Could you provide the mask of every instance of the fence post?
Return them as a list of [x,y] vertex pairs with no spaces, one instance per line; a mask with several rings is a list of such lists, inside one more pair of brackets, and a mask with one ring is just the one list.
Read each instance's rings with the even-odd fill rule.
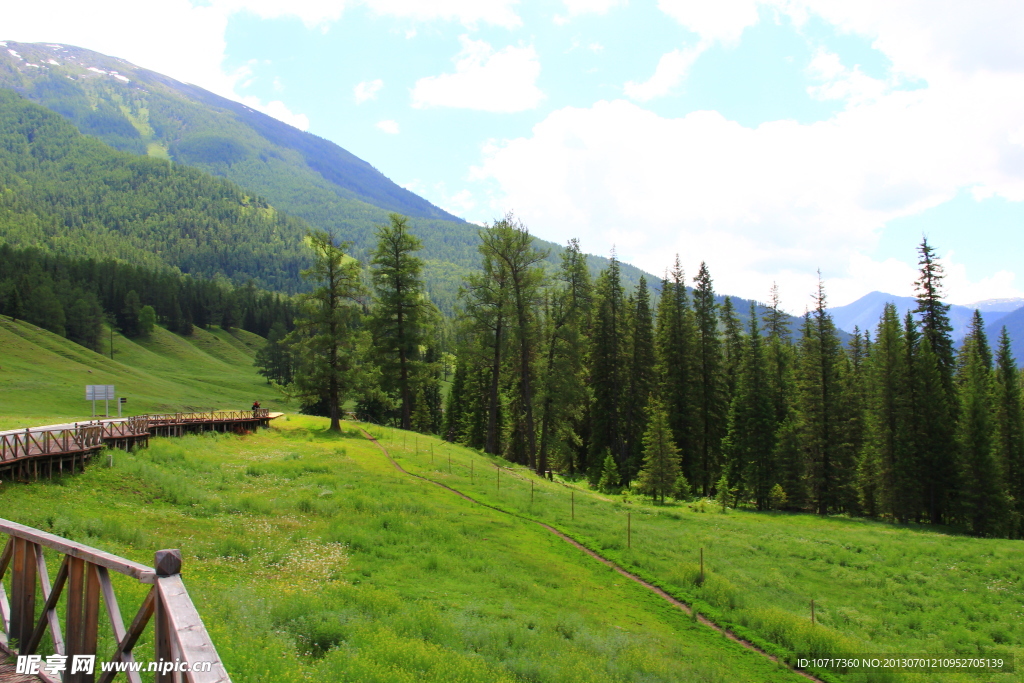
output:
[[[155,660],[160,661],[174,661],[170,630],[170,622],[165,607],[158,591],[155,603],[154,622]],[[181,555],[180,550],[171,549],[156,551],[154,559],[154,568],[158,578],[179,574],[181,569]],[[172,683],[175,675],[171,672],[163,673],[161,668],[156,677],[156,683]]]

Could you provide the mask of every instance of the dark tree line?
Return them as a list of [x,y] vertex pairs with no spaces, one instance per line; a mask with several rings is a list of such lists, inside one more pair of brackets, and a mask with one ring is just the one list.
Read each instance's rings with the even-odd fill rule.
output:
[[132,265],[110,259],[102,260],[55,255],[32,248],[18,249],[0,243],[0,313],[14,319],[21,319],[53,332],[94,350],[100,350],[104,325],[112,324],[128,337],[145,336],[158,323],[179,334],[189,335],[195,325],[204,328],[214,325],[227,329],[238,328],[268,337],[275,325],[287,330],[293,326],[294,304],[285,296],[260,290],[253,285],[236,286],[227,281],[196,278],[166,269],[156,269]]
[[[746,325],[728,297],[718,305],[710,271],[704,263],[690,286],[676,258],[655,302],[645,280],[626,292],[616,258],[593,279],[577,241],[570,241],[556,272],[550,272],[526,227],[511,214],[480,230],[481,270],[465,278],[457,320],[442,320],[423,289],[419,241],[394,214],[389,225],[379,227],[369,273],[356,283],[360,265],[338,245],[332,257],[352,269],[340,324],[328,336],[344,337],[345,380],[340,394],[323,382],[309,382],[324,354],[310,353],[317,335],[325,334],[326,300],[306,297],[295,331],[274,330],[263,356],[268,368],[276,354],[289,360],[290,380],[322,414],[337,414],[339,403],[352,399],[361,416],[443,436],[544,472],[553,469],[609,490],[630,485],[659,499],[694,494],[765,510],[779,508],[961,526],[978,535],[1024,536],[1024,415],[1021,404],[1021,380],[1005,330],[992,354],[979,316],[959,352],[952,343],[947,304],[942,302],[942,269],[927,241],[921,244],[916,311],[901,320],[889,305],[873,334],[858,330],[845,345],[832,320],[822,285],[798,330],[791,330],[774,289],[769,305],[752,305]],[[315,286],[326,284],[323,253],[310,273]],[[454,371],[444,410],[440,390],[453,354]]]

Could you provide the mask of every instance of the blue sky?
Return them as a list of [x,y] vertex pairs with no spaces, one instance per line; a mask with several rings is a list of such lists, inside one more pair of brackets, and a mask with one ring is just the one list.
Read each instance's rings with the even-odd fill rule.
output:
[[587,251],[606,254],[615,248],[620,258],[660,275],[678,252],[690,276],[707,260],[719,291],[761,300],[777,281],[787,309],[799,313],[808,305],[820,270],[833,305],[845,304],[874,289],[911,295],[920,236],[926,233],[947,264],[947,298],[958,303],[1022,295],[1024,272],[1018,277],[1024,237],[1024,7],[1012,2],[778,0],[658,1],[372,0],[146,0],[97,0],[89,4],[60,1],[41,9],[26,5],[6,12],[4,39],[69,43],[110,54],[233,98],[335,142],[370,162],[389,177],[458,215],[483,224],[512,209],[537,236],[559,242],[578,236]]

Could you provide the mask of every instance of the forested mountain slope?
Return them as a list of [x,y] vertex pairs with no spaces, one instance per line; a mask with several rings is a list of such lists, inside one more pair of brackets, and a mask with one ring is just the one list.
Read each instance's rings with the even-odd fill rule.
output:
[[[375,225],[387,223],[391,211],[411,217],[410,228],[422,240],[427,290],[434,301],[446,312],[453,309],[458,287],[465,275],[479,267],[477,226],[460,220],[390,181],[370,165],[331,142],[299,130],[245,106],[118,59],[73,46],[7,42],[0,45],[0,88],[7,88],[62,115],[83,132],[125,152],[178,162],[221,176],[262,197],[273,206],[352,243],[352,254],[365,263],[373,246]],[[280,235],[294,244],[306,228],[293,222]],[[643,271],[624,264],[623,277],[626,285],[635,285]],[[543,241],[540,246],[550,249],[551,267],[556,267],[563,246]],[[593,256],[587,259],[593,272],[607,266],[607,258]],[[303,287],[295,270],[292,283],[278,287],[287,291]]]
[[79,133],[67,120],[8,91],[0,91],[0,239],[14,246],[37,246],[68,255],[117,259],[152,267],[176,266],[185,272],[208,277],[223,276],[236,281],[255,280],[260,286],[287,291],[296,289],[300,269],[309,261],[301,240],[307,224],[278,212],[261,198],[249,195],[232,183],[197,170],[160,160],[117,151],[95,139]]

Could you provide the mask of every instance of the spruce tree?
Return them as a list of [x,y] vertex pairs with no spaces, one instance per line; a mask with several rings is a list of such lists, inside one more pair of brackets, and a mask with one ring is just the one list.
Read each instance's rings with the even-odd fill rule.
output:
[[696,462],[693,483],[705,497],[709,494],[715,477],[721,465],[721,443],[725,433],[727,412],[721,343],[718,333],[718,320],[712,279],[706,264],[702,263],[695,281],[694,293],[694,306],[696,329],[696,376],[695,415],[697,422],[695,433]]
[[638,479],[640,491],[663,503],[666,495],[672,495],[676,488],[680,470],[678,449],[674,443],[665,410],[660,401],[654,400],[649,405],[648,427],[644,435],[644,464]]
[[697,463],[696,436],[697,423],[695,407],[695,366],[696,336],[693,312],[689,304],[684,274],[677,254],[674,266],[662,283],[662,290],[658,305],[655,339],[656,369],[658,380],[657,389],[666,410],[674,439],[680,449],[682,470],[690,482],[696,482]]
[[419,349],[425,342],[431,323],[435,317],[435,309],[426,295],[422,278],[423,260],[413,255],[422,248],[422,242],[408,231],[406,217],[393,213],[389,215],[390,225],[378,225],[375,232],[377,243],[371,258],[374,299],[370,325],[373,335],[374,355],[382,372],[382,387],[396,392],[401,403],[400,425],[402,429],[411,429],[414,392],[422,366]]
[[510,437],[506,448],[511,460],[537,469],[537,428],[534,415],[536,365],[538,352],[539,334],[536,311],[540,303],[540,292],[546,281],[545,273],[538,264],[548,256],[548,251],[535,248],[534,238],[522,223],[510,213],[481,232],[481,250],[499,263],[507,276],[509,332],[509,361],[516,380],[511,382],[508,421]]
[[842,420],[843,387],[841,377],[844,356],[835,327],[827,310],[824,288],[819,275],[819,286],[815,301],[815,310],[806,316],[801,340],[798,381],[802,436],[801,440],[807,461],[810,489],[815,510],[821,515],[840,508],[842,488],[852,474],[853,463],[844,461]]
[[951,326],[948,315],[950,306],[942,301],[942,283],[944,271],[927,239],[923,239],[918,249],[920,274],[915,284],[918,307],[914,312],[920,317],[921,351],[930,355],[917,370],[929,373],[937,372],[939,384],[929,392],[922,406],[928,419],[916,430],[926,437],[919,440],[919,458],[926,489],[925,500],[930,521],[937,524],[942,522],[947,516],[956,481],[956,472],[951,446],[955,441],[957,418],[957,402],[954,386],[955,362]]
[[1004,530],[1006,511],[1001,464],[993,447],[992,392],[992,371],[986,364],[984,337],[976,336],[981,327],[975,327],[965,341],[962,353],[967,358],[962,363],[956,379],[959,387],[959,421],[957,431],[957,445],[959,452],[960,493],[959,498],[960,516],[976,536],[995,536]]
[[590,383],[593,394],[591,413],[592,423],[589,448],[590,461],[588,467],[592,481],[597,479],[605,450],[611,452],[621,470],[626,453],[625,448],[623,391],[627,383],[627,348],[624,337],[626,329],[625,301],[621,280],[620,265],[613,253],[608,268],[598,276],[595,291],[592,326],[590,335],[589,368]]
[[1010,338],[1004,325],[1001,332],[997,348],[993,403],[994,412],[993,417],[995,425],[993,440],[994,454],[1003,471],[1010,509],[1007,518],[1007,531],[1011,538],[1024,538],[1024,412],[1022,408],[1020,375],[1012,353]]
[[646,429],[647,408],[648,400],[656,386],[653,320],[651,315],[649,294],[645,277],[641,275],[635,297],[632,297],[629,317],[629,355],[628,382],[624,398],[624,427],[627,453],[624,459],[623,478],[626,483],[635,478],[641,466],[643,447],[642,439]]
[[553,465],[565,471],[575,472],[580,463],[579,455],[589,399],[585,370],[585,346],[584,335],[589,326],[592,294],[592,287],[585,255],[581,253],[578,240],[571,240],[561,257],[561,266],[555,277],[556,285],[546,299],[543,333],[543,370],[541,374],[541,421],[538,460],[538,471],[542,473]]
[[737,487],[742,482],[744,488],[753,495],[758,511],[769,508],[769,493],[778,480],[774,458],[776,422],[772,404],[764,350],[754,303],[750,308],[749,332],[745,339],[736,382],[736,391],[730,406],[729,421],[727,460],[736,464],[731,469],[731,479]]
[[868,365],[868,388],[866,404],[866,435],[858,467],[858,478],[862,507],[868,515],[888,514],[904,524],[921,509],[917,480],[918,476],[912,425],[912,396],[904,330],[894,304],[888,303],[885,307],[877,329],[876,338]]

